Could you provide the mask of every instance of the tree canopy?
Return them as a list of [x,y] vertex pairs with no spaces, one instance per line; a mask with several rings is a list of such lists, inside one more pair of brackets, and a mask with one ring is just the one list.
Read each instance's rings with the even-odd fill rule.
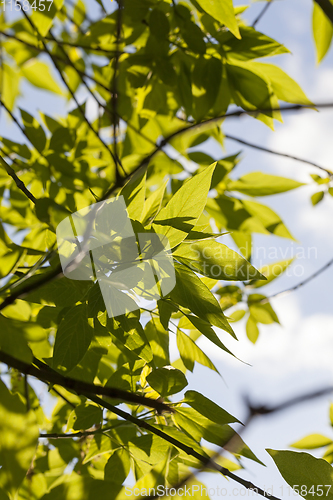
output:
[[[230,356],[235,356],[226,345],[229,336],[236,338],[232,325],[245,317],[247,338],[256,344],[261,326],[280,322],[264,288],[293,264],[293,258],[269,264],[257,270],[251,263],[254,233],[294,240],[286,222],[260,198],[300,189],[305,183],[255,170],[238,178],[239,154],[224,156],[224,122],[247,115],[273,129],[287,112],[313,112],[333,103],[312,103],[297,83],[271,59],[289,53],[288,48],[256,28],[259,21],[274,0],[266,3],[252,27],[245,22],[245,13],[252,6],[233,6],[232,0],[118,0],[112,4],[112,14],[107,13],[101,0],[89,4],[60,0],[17,0],[1,3],[0,54],[1,119],[13,122],[20,136],[0,136],[0,250],[1,254],[0,353],[0,500],[93,500],[98,494],[116,500],[136,496],[162,496],[191,484],[197,497],[201,496],[200,470],[218,474],[265,497],[275,498],[258,484],[243,479],[239,471],[246,466],[246,459],[262,463],[242,439],[240,419],[188,385],[187,375],[199,364],[218,373],[218,369],[196,342],[202,336]],[[302,451],[326,447],[321,460],[306,452],[267,449],[285,481],[303,498],[333,497],[333,440],[316,433],[293,444]],[[126,218],[116,215],[95,223],[97,237],[113,238],[111,247],[106,240],[90,252],[75,233],[69,245],[76,256],[70,269],[87,273],[73,280],[60,261],[59,229],[65,220],[68,227],[88,208],[111,206],[110,200],[125,200]],[[333,1],[314,0],[312,25],[318,63],[328,54],[333,34]],[[50,116],[42,111],[32,114],[16,104],[27,83],[42,91],[59,95],[67,105],[66,116]],[[313,206],[333,195],[333,173],[324,167],[294,156],[295,162],[309,163],[318,171],[308,180],[318,187],[312,198]],[[313,393],[277,407],[249,408],[249,420],[317,396]],[[163,259],[145,249],[156,243],[162,245]],[[252,143],[233,138],[246,145],[278,155],[289,156]],[[48,389],[50,397],[40,398],[36,378]],[[223,243],[226,233],[233,239],[237,252]],[[209,152],[212,142],[221,149],[218,159]],[[175,279],[170,291],[162,292],[167,279]],[[152,289],[158,289],[159,297],[151,307]],[[156,282],[148,285],[149,270],[153,269]],[[134,236],[123,237],[127,222]],[[130,245],[138,251],[138,261],[130,255]],[[333,405],[329,415],[333,427]]]

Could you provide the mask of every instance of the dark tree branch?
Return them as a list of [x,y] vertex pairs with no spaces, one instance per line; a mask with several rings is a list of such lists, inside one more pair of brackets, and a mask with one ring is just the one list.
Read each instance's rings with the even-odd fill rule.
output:
[[[92,76],[86,73],[75,66],[69,58],[68,54],[66,53],[67,58],[65,59],[55,54],[52,54],[52,57],[56,60],[64,64],[68,64],[79,74],[82,79],[86,78],[90,80],[105,90],[110,92],[110,89],[104,85]],[[25,45],[33,50],[35,50],[40,53],[47,53],[44,48],[38,47],[21,39],[15,35],[9,34],[0,30],[0,34],[6,37],[14,40]],[[53,36],[54,38],[48,37],[48,41],[53,41],[58,45],[58,40]],[[68,45],[67,43],[63,45]]]
[[205,465],[209,463],[209,467],[215,469],[223,475],[233,480],[248,490],[253,490],[262,496],[274,500],[280,500],[267,492],[266,492],[249,481],[247,481],[235,475],[235,474],[211,460],[211,457],[200,454],[190,447],[186,445],[145,421],[141,420],[110,404],[97,396],[88,396],[92,401],[101,406],[116,414],[120,417],[138,426],[139,428],[144,429],[160,437],[174,446],[180,449],[189,455],[195,458]]
[[39,157],[44,159],[47,164],[50,169],[52,167],[51,166],[46,156],[45,156],[39,151],[36,148],[29,137],[28,133],[26,131],[19,122],[8,107],[7,107],[3,101],[0,96],[0,103],[1,105],[6,111],[9,115],[12,120],[29,142],[37,153],[38,153]]
[[248,408],[251,416],[255,416],[266,415],[275,413],[289,409],[294,406],[325,396],[333,393],[333,386],[328,386],[328,387],[288,399],[283,402],[279,404],[274,406],[258,405],[254,405],[248,402]]
[[224,134],[225,138],[239,143],[257,150],[269,153],[275,155],[291,159],[300,162],[304,163],[319,169],[323,171],[332,177],[333,176],[333,172],[313,162],[291,155],[266,148],[252,143],[231,135],[229,134]]
[[[255,116],[261,113],[274,112],[290,112],[299,111],[307,109],[320,108],[333,108],[333,102],[329,103],[323,103],[311,105],[303,105],[295,104],[274,108],[266,108],[254,110],[245,110],[243,109],[224,114],[220,116],[207,119],[200,122],[195,122],[183,127],[162,139],[152,152],[145,156],[131,173],[130,176],[147,166],[157,153],[160,151],[176,137],[192,130],[196,130],[207,125],[218,123],[229,118],[237,118],[246,115]],[[109,197],[111,192],[117,187],[115,184],[104,195],[103,200]]]
[[271,295],[268,297],[257,302],[263,303],[267,303],[270,299],[280,296],[282,296],[297,290],[307,284],[325,271],[331,266],[333,265],[333,259],[329,261],[322,267],[314,273],[304,280],[296,285],[290,288],[276,293]]
[[118,166],[124,171],[123,167],[119,158],[117,149],[118,119],[118,74],[119,69],[120,49],[121,36],[122,24],[122,7],[123,9],[122,0],[118,0],[118,12],[116,28],[116,54],[114,60],[114,72],[111,92],[112,96],[112,107],[113,117],[112,121],[113,129],[113,137],[114,155],[116,159],[117,163],[116,167],[117,173],[117,179],[120,180],[120,174]]
[[64,376],[53,370],[49,369],[48,365],[34,358],[34,363],[38,368],[32,364],[26,363],[10,355],[0,351],[0,362],[2,362],[26,375],[31,375],[44,382],[58,385],[67,389],[72,390],[79,394],[98,394],[115,399],[119,399],[124,402],[153,408],[160,413],[173,411],[168,405],[156,400],[151,399],[147,397],[116,388],[101,386],[74,379]]
[[36,203],[36,199],[33,195],[26,187],[24,183],[16,174],[12,167],[0,156],[0,163],[4,168],[9,176],[13,179],[16,185],[28,198],[31,201],[35,204]]
[[33,282],[21,287],[19,286],[10,294],[12,295],[7,296],[4,300],[0,305],[0,311],[9,305],[15,302],[18,298],[22,298],[27,294],[39,288],[45,284],[51,281],[62,274],[62,269],[60,263],[51,271],[45,272],[38,281]]
[[255,28],[258,23],[262,18],[265,14],[270,6],[273,2],[275,0],[267,0],[267,2],[266,4],[261,11],[257,17],[254,21],[252,25],[253,28]]

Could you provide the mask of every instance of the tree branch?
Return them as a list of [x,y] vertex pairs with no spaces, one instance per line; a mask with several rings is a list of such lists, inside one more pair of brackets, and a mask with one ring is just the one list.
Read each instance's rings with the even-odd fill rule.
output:
[[[67,57],[68,64],[75,69],[75,71],[79,74],[81,78],[87,78],[105,90],[110,92],[110,89],[104,85],[92,76],[86,73],[78,68],[70,61],[67,53],[65,53]],[[44,48],[38,47],[21,39],[15,35],[9,34],[0,30],[0,34],[6,37],[14,40],[40,53],[47,53]],[[52,57],[58,61],[66,65],[67,64],[66,60],[56,54],[52,54]],[[58,45],[58,38],[54,37],[48,37],[48,41],[53,41]],[[62,45],[68,45],[67,43]]]
[[267,11],[270,6],[273,2],[275,0],[267,0],[267,2],[266,4],[261,11],[257,17],[254,21],[252,25],[253,28],[255,28],[255,27],[259,21],[260,21]]
[[266,298],[259,301],[257,302],[263,303],[267,303],[271,299],[276,297],[285,295],[294,291],[302,287],[314,279],[321,274],[331,266],[333,265],[333,259],[329,261],[321,268],[304,280],[296,285],[292,287],[282,291],[278,292],[267,297]]
[[209,463],[209,466],[213,468],[225,476],[233,480],[249,490],[253,490],[262,496],[274,500],[280,500],[267,492],[266,492],[249,481],[247,481],[237,476],[222,466],[211,460],[211,457],[200,454],[190,447],[182,443],[176,439],[170,436],[161,430],[145,421],[141,420],[110,404],[97,396],[88,396],[92,401],[101,406],[116,414],[122,418],[133,423],[142,429],[144,429],[160,437],[174,446],[182,450],[188,455],[192,456],[204,464]]
[[265,152],[275,155],[291,159],[300,162],[304,163],[319,169],[325,172],[331,177],[333,176],[333,172],[313,162],[291,155],[266,148],[252,143],[231,135],[229,134],[224,134],[225,138],[242,144],[249,147]]
[[79,394],[98,394],[115,399],[119,399],[124,402],[153,408],[160,413],[173,411],[168,405],[156,400],[151,399],[147,397],[116,388],[96,385],[64,376],[53,370],[49,369],[48,365],[34,358],[34,362],[38,367],[15,358],[7,353],[0,351],[0,361],[15,369],[27,375],[31,375],[44,382],[58,385],[67,389],[72,390]]
[[[117,87],[120,53],[119,51],[120,47],[121,34],[122,24],[122,0],[118,0],[118,12],[116,30],[116,54],[114,60],[114,72],[111,92],[112,96],[113,120],[113,135],[114,155],[116,159],[118,165],[124,170],[121,163],[119,158],[117,149],[118,115],[117,111],[118,105],[118,91]],[[117,174],[119,180],[119,171],[116,164]]]
[[37,200],[36,199],[33,195],[26,187],[23,181],[18,177],[13,169],[10,165],[8,165],[6,161],[0,156],[0,163],[4,168],[9,176],[13,179],[16,185],[28,198],[31,201],[35,204]]

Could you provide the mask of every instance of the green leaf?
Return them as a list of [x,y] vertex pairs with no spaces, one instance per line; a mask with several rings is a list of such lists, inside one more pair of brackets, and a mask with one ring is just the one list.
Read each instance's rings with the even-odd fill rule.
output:
[[291,487],[300,492],[300,496],[307,499],[312,499],[316,496],[323,496],[329,500],[333,500],[333,492],[331,486],[333,482],[333,469],[325,460],[316,458],[309,454],[302,452],[297,452],[280,450],[266,449],[273,459],[282,476]]
[[253,294],[248,297],[248,301],[250,313],[255,321],[264,324],[270,324],[274,322],[279,323],[278,317],[272,307],[268,302],[264,303],[260,303],[261,300],[267,298],[263,295],[257,294]]
[[83,1],[82,0],[78,0],[76,4],[75,5],[73,13],[73,18],[76,24],[80,26],[84,21],[86,16],[86,7]]
[[177,393],[183,390],[188,384],[185,375],[179,370],[170,366],[168,367],[163,367],[152,371],[147,377],[147,381],[152,388],[162,396],[169,396]]
[[292,236],[287,228],[284,224],[279,215],[274,212],[271,208],[259,203],[253,201],[247,200],[242,200],[242,204],[249,214],[260,222],[268,232],[280,237],[287,238],[294,240],[293,236]]
[[69,371],[79,364],[79,363],[87,351],[91,342],[93,335],[93,330],[88,322],[86,314],[86,306],[82,304],[74,307],[66,313],[57,331],[54,347],[53,362],[53,367],[59,370]]
[[252,315],[250,315],[247,321],[246,326],[246,333],[249,340],[254,344],[255,344],[259,336],[259,329],[257,325],[257,323],[255,319]]
[[0,76],[2,80],[1,98],[10,111],[12,111],[14,107],[16,100],[19,95],[19,87],[20,77],[18,71],[13,67],[3,62],[0,72]]
[[56,82],[52,76],[48,65],[36,59],[29,59],[21,68],[22,74],[30,83],[36,87],[58,94],[62,95],[63,93],[61,89]]
[[147,435],[140,436],[130,440],[129,443],[129,451],[133,458],[137,460],[146,462],[151,465],[155,465],[163,460],[167,454],[170,447],[170,444],[160,437],[155,435],[149,434],[145,434]]
[[107,325],[110,332],[119,342],[117,345],[123,349],[125,348],[125,352],[128,350],[134,353],[135,355],[149,363],[153,358],[153,353],[143,329],[135,312],[129,314],[108,319]]
[[271,282],[282,274],[291,265],[295,258],[293,258],[281,261],[261,267],[259,270],[266,278],[266,280],[259,280],[254,283],[250,285],[254,287],[254,288],[258,288],[263,286]]
[[[49,31],[52,26],[53,20],[57,13],[62,7],[64,3],[64,0],[54,0],[52,4],[47,6],[44,10],[38,8],[34,10],[31,16],[32,21],[36,27],[39,34],[43,37],[47,35]],[[29,0],[32,5],[33,0]]]
[[235,181],[229,181],[226,188],[230,191],[237,191],[252,196],[266,196],[285,192],[297,188],[305,184],[287,178],[275,176],[269,174],[265,174],[261,172],[253,172],[246,175]]
[[22,328],[25,324],[25,323],[15,320],[10,319],[0,315],[0,347],[2,351],[14,357],[27,363],[32,363],[32,353],[29,347]]
[[324,192],[323,191],[319,191],[311,196],[311,201],[313,206],[317,205],[319,203],[323,200],[324,196]]
[[279,67],[271,64],[252,62],[251,63],[252,68],[260,72],[270,81],[272,88],[278,99],[291,103],[300,104],[311,106],[313,104],[307,97],[299,85]]
[[18,498],[16,493],[22,482],[30,466],[36,451],[36,447],[38,442],[39,432],[35,414],[31,409],[28,413],[25,406],[18,394],[14,395],[10,392],[2,381],[0,381],[0,486],[9,496],[11,500]]
[[182,30],[182,35],[184,40],[190,49],[199,54],[205,54],[206,50],[206,45],[204,41],[204,35],[198,25],[193,22],[189,19],[184,22],[184,26]]
[[[198,441],[204,439],[226,449],[236,456],[241,455],[262,464],[262,463],[247,446],[240,437],[230,426],[213,422],[192,408],[185,408],[181,407],[176,409],[176,412],[174,417],[177,423],[185,432]],[[233,435],[235,435],[232,444],[230,441]]]
[[[241,38],[233,6],[232,0],[196,0],[197,2],[203,10],[215,19],[226,26],[236,38]],[[195,1],[191,3],[195,5]]]
[[145,189],[146,173],[139,171],[133,175],[133,177],[126,184],[121,190],[119,194],[123,196],[126,204],[128,214],[130,218],[136,220],[140,220],[142,214],[145,201]]
[[[193,326],[202,334],[217,346],[229,354],[233,355],[231,351],[223,344],[213,329],[208,322],[196,316],[191,315],[187,315],[180,319],[179,327],[186,329],[191,329],[193,332]],[[186,322],[189,324],[184,324]]]
[[68,423],[67,427],[67,431],[72,429],[76,431],[89,429],[95,425],[99,425],[102,421],[103,415],[102,409],[96,405],[84,403],[84,404],[79,405],[71,412]]
[[214,239],[207,239],[207,240],[189,243],[184,242],[173,252],[173,256],[183,264],[187,266],[194,271],[216,280],[221,279],[235,281],[233,280],[245,281],[249,279],[258,279],[262,278],[262,274],[258,271],[248,262],[242,257],[234,251],[230,249],[225,245],[219,243]]
[[222,425],[228,423],[239,422],[239,420],[234,417],[227,412],[212,401],[196,391],[190,390],[185,393],[185,397],[184,402],[190,406],[199,413],[217,424]]
[[165,181],[162,185],[153,192],[145,201],[144,206],[143,212],[141,216],[140,220],[145,226],[145,223],[149,223],[152,218],[158,213],[161,207],[165,190],[167,185],[168,181]]
[[226,64],[227,75],[229,84],[230,92],[235,104],[247,110],[267,110],[260,113],[257,117],[259,119],[272,128],[273,128],[273,118],[280,119],[280,113],[276,111],[270,111],[268,110],[278,108],[278,100],[268,79],[265,79],[263,75],[256,70],[248,63],[244,63],[235,60]]
[[29,138],[29,140],[38,151],[41,152],[43,151],[46,145],[46,137],[45,133],[43,129],[36,119],[34,118],[28,113],[22,109],[20,109],[22,120],[24,124],[26,133]]
[[[167,325],[164,329],[161,319],[153,315],[152,318],[146,325],[144,330],[149,343],[153,353],[154,364],[158,367],[162,367],[166,365],[170,365],[169,352],[169,334],[167,330]],[[160,311],[160,317],[162,314]]]
[[330,47],[332,41],[333,33],[333,26],[331,22],[324,13],[320,6],[315,2],[313,2],[313,6],[312,25],[313,33],[316,49],[317,58],[317,62],[320,63],[327,53]]
[[261,57],[277,55],[290,52],[288,49],[276,41],[266,35],[257,31],[253,28],[248,26],[240,26],[239,31],[240,29],[241,39],[239,40],[234,38],[229,33],[223,32],[218,33],[216,37],[223,46],[223,48],[227,53],[229,58],[231,57],[236,59],[243,60],[255,59]]
[[162,10],[156,8],[151,11],[149,19],[149,25],[151,33],[158,39],[166,39],[169,33],[170,27],[168,19]]
[[170,298],[177,304],[189,309],[197,316],[203,319],[209,323],[226,331],[236,338],[234,333],[227,321],[218,302],[207,286],[197,277],[195,273],[186,267],[181,265],[175,262],[176,284],[174,288],[170,294]]
[[205,207],[209,190],[210,188],[212,175],[216,165],[215,163],[185,182],[168,203],[159,213],[155,219],[153,226],[156,232],[164,235],[168,238],[171,249],[182,242],[190,231],[195,225],[198,219],[202,213]]
[[216,367],[200,348],[196,344],[192,339],[183,332],[181,330],[177,330],[177,346],[179,350],[180,355],[185,367],[189,370],[193,371],[195,360],[202,365],[207,367],[216,372],[219,373]]
[[332,439],[329,438],[321,434],[310,434],[302,439],[298,441],[297,441],[290,445],[292,447],[300,449],[315,449],[323,447],[333,443]]
[[130,471],[130,456],[127,450],[123,448],[119,448],[113,451],[105,467],[104,471],[105,479],[109,479],[117,483],[122,484],[127,477]]

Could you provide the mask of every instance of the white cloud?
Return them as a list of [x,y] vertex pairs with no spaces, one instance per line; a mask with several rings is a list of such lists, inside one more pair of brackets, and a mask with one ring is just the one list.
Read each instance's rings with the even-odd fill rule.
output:
[[280,319],[282,326],[276,325],[260,325],[260,336],[255,346],[246,338],[244,321],[233,325],[240,342],[227,338],[227,334],[222,334],[221,339],[233,353],[243,361],[252,365],[251,369],[223,352],[218,350],[206,339],[202,339],[198,342],[205,352],[214,359],[223,359],[223,364],[228,364],[232,368],[236,368],[251,377],[268,377],[272,379],[279,379],[282,371],[284,377],[302,372],[305,377],[307,373],[315,371],[324,376],[328,374],[333,375],[332,353],[333,339],[333,314],[316,314],[305,318],[301,311],[296,295],[289,294],[283,297],[275,299],[272,303]]

